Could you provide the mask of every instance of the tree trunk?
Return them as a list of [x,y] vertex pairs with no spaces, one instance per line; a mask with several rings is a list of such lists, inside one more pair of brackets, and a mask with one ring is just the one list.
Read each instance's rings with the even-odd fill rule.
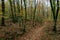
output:
[[23,31],[26,32],[25,28],[26,26],[27,16],[26,5],[26,0],[22,0],[24,1],[25,13],[24,23],[24,27]]
[[11,10],[10,8],[11,12],[12,23],[13,22],[14,24],[14,16],[13,9],[12,2],[13,1],[9,0]]
[[[57,9],[56,10],[56,5],[55,7],[56,3],[55,5],[56,0],[52,0],[54,1],[50,0],[51,9],[53,13],[54,23],[54,24],[53,28],[54,26],[53,30],[56,34],[57,30],[57,27],[56,29],[57,23],[57,21],[59,9],[59,0],[57,0]],[[54,5],[54,6],[53,7],[53,5]]]
[[36,9],[37,3],[36,5],[36,0],[34,0],[35,10],[34,8],[33,19],[33,28],[35,25],[35,17]]
[[18,22],[18,20],[16,14],[16,5],[15,4],[16,0],[13,0],[13,7],[14,11],[13,9],[14,17],[14,23]]
[[4,0],[0,0],[2,1],[2,17],[1,26],[5,26],[5,20],[4,16],[5,12],[5,4]]

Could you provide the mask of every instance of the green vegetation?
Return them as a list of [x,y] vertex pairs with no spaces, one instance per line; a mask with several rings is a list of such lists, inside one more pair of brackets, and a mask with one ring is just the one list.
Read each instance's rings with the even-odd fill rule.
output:
[[[58,29],[57,29],[57,26],[59,26],[59,25],[57,25],[59,21],[60,22],[59,20],[60,20],[60,7],[59,6],[60,6],[60,0],[44,0],[45,1],[41,0],[39,1],[39,0],[7,0],[5,1],[5,0],[2,0],[0,1],[0,32],[2,32],[2,33],[0,33],[1,36],[3,35],[6,36],[5,34],[9,35],[6,38],[5,37],[0,38],[0,40],[5,40],[6,39],[6,40],[10,40],[9,38],[11,35],[12,39],[11,40],[14,40],[14,38],[18,37],[18,34],[20,36],[24,35],[25,33],[28,33],[31,29],[36,28],[41,26],[43,27],[44,25],[50,24],[50,22],[53,22],[51,23],[53,26],[52,26],[54,28],[52,29],[54,33],[57,33]],[[1,34],[3,34],[1,35]],[[50,26],[49,26],[50,27]],[[4,38],[5,38],[5,39]]]

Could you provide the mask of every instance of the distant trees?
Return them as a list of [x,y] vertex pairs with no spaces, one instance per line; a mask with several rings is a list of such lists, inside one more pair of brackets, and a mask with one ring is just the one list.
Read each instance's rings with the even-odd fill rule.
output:
[[5,26],[5,17],[4,19],[5,11],[5,4],[4,0],[1,0],[2,4],[2,16],[1,25],[4,26]]
[[[43,18],[45,16],[44,11],[44,3],[42,3],[42,10]],[[42,0],[42,1],[43,1],[44,0]]]
[[[45,4],[45,2],[41,0],[41,2],[37,4],[37,1],[35,0],[32,1],[30,0],[28,1],[28,0],[9,0],[9,5],[10,5],[10,14],[9,15],[11,15],[12,22],[14,23],[17,22],[18,20],[22,20],[23,19],[24,21],[21,21],[19,22],[20,23],[20,22],[25,22],[23,23],[24,24],[24,30],[26,25],[26,21],[27,21],[27,19],[32,19],[33,20],[33,28],[35,24],[35,18],[40,17],[40,15],[41,15],[45,17],[45,13],[47,13],[46,15],[47,15],[47,18],[48,18],[48,15],[50,17],[48,13],[48,9],[50,11],[50,9],[49,9],[50,7],[47,7],[47,8],[44,7],[48,6],[48,4],[47,5]],[[54,31],[56,31],[56,22],[57,22],[57,18],[58,18],[58,12],[59,12],[59,0],[50,0],[50,4],[51,4],[51,9],[53,13],[53,18],[54,18]],[[5,25],[5,18],[4,18],[4,15],[5,15],[5,3],[4,3],[4,0],[1,0],[2,3],[2,20],[1,20],[1,25]],[[47,0],[47,2],[49,1]],[[21,14],[23,14],[23,16]],[[18,17],[20,18],[18,19]],[[22,19],[20,19],[21,17]],[[29,2],[27,3],[27,2]],[[30,3],[28,4],[28,3]],[[27,15],[29,15],[27,16]],[[38,15],[36,16],[36,15]],[[45,5],[46,5],[46,6]],[[46,10],[45,10],[46,9]],[[39,16],[38,16],[39,15]],[[23,17],[23,18],[22,17]],[[39,18],[38,19],[39,19]]]
[[14,22],[17,22],[18,20],[19,19],[15,19],[17,18],[16,15],[16,3],[15,5],[16,1],[17,0],[13,0],[13,8],[14,18]]
[[13,22],[15,23],[14,19],[15,21],[14,16],[13,7],[12,3],[13,5],[12,0],[9,0],[10,7],[11,9],[10,8],[11,14],[10,13],[12,21]]
[[48,19],[49,16],[48,13],[48,0],[47,1],[47,15],[46,13]]
[[[59,9],[59,0],[50,0],[51,9],[53,13],[54,25],[53,31],[56,32],[57,32],[56,25],[57,25],[57,21]],[[57,4],[56,5],[56,3],[57,3]]]
[[23,31],[26,32],[25,28],[26,26],[27,16],[26,5],[27,7],[26,2],[26,0],[23,0],[24,4],[24,9],[25,13],[24,20],[24,27]]
[[[18,9],[18,15],[20,14],[20,6],[19,6],[19,0],[9,0],[10,7],[11,9],[10,10],[11,11],[11,14],[10,13],[12,21],[14,23],[18,22],[17,11],[16,9]],[[17,4],[17,5],[16,5]],[[16,7],[17,6],[17,7]]]
[[33,28],[35,24],[35,18],[36,8],[37,4],[36,6],[36,0],[34,0],[34,7],[33,18]]
[[18,15],[19,17],[20,15],[20,3],[19,5],[20,1],[18,0],[16,0],[17,5]]

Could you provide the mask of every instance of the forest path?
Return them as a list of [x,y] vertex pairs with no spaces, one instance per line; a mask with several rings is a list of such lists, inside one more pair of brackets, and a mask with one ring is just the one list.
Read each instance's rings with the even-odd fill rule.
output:
[[17,40],[42,40],[40,39],[44,34],[44,30],[42,30],[46,27],[46,23],[44,23],[44,26],[35,28],[36,29],[32,29],[34,30],[28,33],[22,37]]

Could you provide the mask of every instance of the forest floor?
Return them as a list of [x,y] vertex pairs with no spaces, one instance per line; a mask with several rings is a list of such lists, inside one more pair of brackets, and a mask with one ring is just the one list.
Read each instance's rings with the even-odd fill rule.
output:
[[[55,33],[52,30],[53,29],[53,24],[52,21],[46,21],[43,23],[43,25],[40,25],[39,23],[36,23],[36,24],[34,28],[33,27],[29,27],[29,26],[32,26],[31,23],[27,23],[27,24],[30,24],[26,27],[26,30],[27,32],[23,35],[20,36],[20,33],[22,33],[20,32],[21,30],[20,30],[20,27],[18,27],[16,24],[13,24],[13,25],[8,25],[7,27],[2,27],[0,26],[0,40],[60,40],[60,30],[59,29],[60,29],[60,22],[57,22],[58,23],[57,29],[58,30],[57,33]],[[28,30],[28,31],[27,30]]]
[[60,40],[60,31],[57,31],[57,33],[55,33],[52,31],[53,27],[52,28],[53,24],[52,22],[45,22],[43,26],[42,27],[38,27],[34,29],[32,29],[34,30],[26,34],[21,37],[20,36],[18,40]]

